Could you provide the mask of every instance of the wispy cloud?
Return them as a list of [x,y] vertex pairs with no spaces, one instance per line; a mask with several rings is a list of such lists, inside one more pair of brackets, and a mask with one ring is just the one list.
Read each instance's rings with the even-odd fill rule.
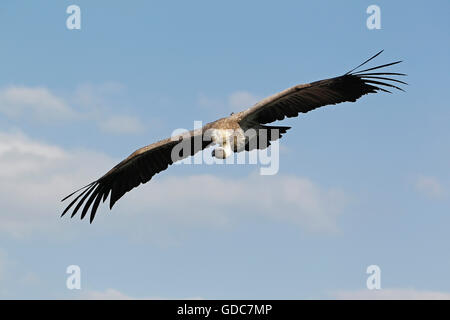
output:
[[0,134],[0,202],[2,206],[2,211],[0,217],[0,231],[14,236],[21,236],[33,232],[47,231],[57,227],[59,206],[58,202],[62,195],[61,190],[69,190],[86,182],[86,179],[92,179],[101,173],[98,168],[112,166],[112,159],[97,152],[82,150],[65,150],[59,147],[34,140],[22,133],[4,133]]
[[197,101],[198,105],[205,109],[220,110],[226,110],[236,112],[238,112],[250,107],[260,100],[258,97],[247,91],[237,91],[232,93],[225,98],[224,99],[212,98],[202,93],[198,95],[198,99]]
[[[186,224],[206,224],[220,227],[224,227],[235,224],[243,217],[264,218],[292,223],[300,227],[311,231],[328,232],[334,232],[338,229],[337,218],[347,203],[349,197],[340,189],[324,189],[307,178],[287,176],[273,176],[269,177],[253,174],[244,178],[229,178],[210,175],[200,175],[185,177],[169,176],[150,184],[144,189],[138,191],[129,198],[146,196],[152,208],[156,211],[172,217]],[[168,205],[166,200],[168,195],[180,201]],[[140,219],[152,219],[141,215]]]
[[84,111],[86,117],[96,122],[100,130],[105,133],[109,133],[118,135],[129,134],[137,134],[145,132],[145,127],[139,118],[131,115],[123,114],[123,111],[116,112],[111,106],[118,96],[122,95],[126,89],[122,84],[114,82],[107,82],[100,84],[84,84],[77,87],[74,96],[74,102],[78,104]]
[[37,274],[31,271],[30,271],[26,273],[19,278],[18,281],[21,285],[28,287],[41,285],[43,284],[41,280]]
[[113,82],[106,82],[98,84],[86,83],[78,85],[69,99],[74,104],[82,108],[84,113],[89,116],[95,118],[103,114],[107,111],[111,111],[111,104],[125,93],[125,86],[119,83]]
[[4,277],[6,266],[6,253],[0,247],[0,283],[1,283]]
[[436,177],[428,176],[419,176],[415,181],[414,186],[417,191],[427,197],[434,199],[439,199],[443,198],[446,194],[446,190],[440,182]]
[[107,289],[103,291],[94,291],[96,290],[88,291],[80,296],[82,299],[91,300],[132,300],[135,298],[130,297],[115,289]]
[[14,179],[26,174],[29,175],[40,174],[45,170],[52,167],[55,161],[63,161],[68,158],[66,152],[58,147],[35,141],[29,138],[24,134],[20,132],[12,133],[4,133],[0,132],[0,177],[4,180],[9,178]]
[[235,112],[238,112],[243,110],[254,105],[257,101],[258,103],[259,98],[252,94],[246,91],[239,91],[232,93],[228,98],[228,104],[231,110]]
[[348,300],[450,300],[450,292],[429,291],[425,290],[418,290],[411,288],[390,288],[392,289],[370,290],[340,291],[335,293],[333,296],[337,299]]
[[224,109],[226,108],[226,104],[222,101],[219,99],[212,98],[202,93],[200,93],[197,98],[197,104],[201,107],[208,110],[217,110]]
[[0,112],[7,116],[17,118],[22,117],[42,122],[73,119],[77,116],[76,112],[61,98],[52,93],[48,88],[41,87],[10,86],[0,90]]
[[25,119],[38,123],[43,123],[47,125],[50,123],[58,123],[70,121],[82,121],[93,122],[102,132],[114,134],[138,134],[145,131],[145,127],[141,121],[137,117],[127,114],[122,110],[118,112],[111,107],[112,101],[117,100],[110,97],[115,97],[124,91],[124,86],[118,83],[112,82],[95,85],[91,84],[84,84],[77,87],[73,94],[69,95],[64,98],[51,91],[47,88],[41,87],[11,86],[0,89],[0,112],[10,118],[21,119]]
[[16,260],[12,259],[8,252],[4,248],[0,248],[0,300],[9,296],[13,288],[11,288],[11,282],[15,282],[16,278],[15,270],[17,266]]
[[[158,297],[141,297],[143,298],[132,297],[123,293],[118,290],[109,288],[103,291],[98,291],[92,290],[82,294],[80,299],[93,300],[157,300],[170,299],[172,298]],[[189,298],[173,298],[171,299],[194,300],[201,300],[204,298],[198,297],[191,297]]]
[[117,116],[112,116],[106,119],[99,122],[99,127],[103,132],[117,134],[137,134],[141,133],[145,131],[145,127],[139,119],[135,117],[123,115],[115,115]]

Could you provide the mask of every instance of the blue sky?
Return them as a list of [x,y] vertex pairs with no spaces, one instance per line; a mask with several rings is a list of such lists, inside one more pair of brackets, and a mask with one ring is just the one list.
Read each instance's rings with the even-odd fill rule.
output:
[[[450,216],[450,113],[447,98],[450,64],[448,1],[426,3],[399,1],[347,1],[345,6],[335,1],[196,1],[192,2],[134,1],[130,4],[107,1],[2,1],[0,8],[1,69],[0,90],[0,298],[205,298],[257,298],[274,299],[396,297],[450,297],[450,256],[448,252]],[[175,128],[192,129],[194,120],[208,122],[250,106],[252,102],[288,87],[345,73],[382,48],[386,50],[373,64],[405,60],[391,70],[408,74],[406,92],[365,96],[356,103],[323,108],[283,122],[294,127],[281,140],[280,170],[276,176],[260,176],[256,165],[226,166],[174,166],[120,200],[112,212],[102,207],[94,224],[58,217],[64,206],[58,201],[75,188],[90,182],[137,148],[169,136]],[[366,267],[375,264],[381,268],[381,291],[375,293],[366,289]],[[70,265],[80,265],[82,290],[66,289],[66,268]],[[81,30],[66,29],[67,7],[73,3],[81,7]],[[381,8],[381,30],[368,30],[366,8],[374,3]]]

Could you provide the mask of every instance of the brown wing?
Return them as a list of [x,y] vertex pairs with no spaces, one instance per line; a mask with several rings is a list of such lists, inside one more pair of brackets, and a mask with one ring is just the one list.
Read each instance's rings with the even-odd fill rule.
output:
[[101,200],[105,201],[110,193],[110,209],[127,192],[138,186],[147,182],[156,174],[168,168],[173,162],[183,159],[200,151],[207,147],[212,141],[203,138],[207,125],[201,129],[194,130],[181,135],[163,140],[142,148],[133,153],[114,167],[99,179],[65,197],[63,201],[75,195],[77,195],[67,207],[62,214],[62,216],[66,214],[72,206],[76,205],[70,217],[74,217],[78,210],[84,205],[81,215],[82,220],[91,206],[90,221],[92,223]]
[[286,117],[296,117],[300,113],[305,113],[322,106],[336,104],[347,101],[353,102],[362,96],[369,93],[375,93],[378,91],[391,92],[379,86],[385,86],[398,89],[403,91],[402,89],[386,81],[391,81],[406,84],[405,82],[390,78],[384,76],[403,76],[406,74],[383,72],[370,73],[366,72],[396,64],[402,62],[399,61],[355,72],[352,72],[379,55],[381,51],[367,60],[356,68],[341,76],[292,87],[269,97],[259,102],[252,107],[238,114],[240,124],[246,127],[251,127],[257,124],[264,124],[284,119]]

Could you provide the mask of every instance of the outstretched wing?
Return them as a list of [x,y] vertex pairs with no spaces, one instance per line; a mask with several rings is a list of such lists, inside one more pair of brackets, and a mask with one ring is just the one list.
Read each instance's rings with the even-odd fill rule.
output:
[[375,55],[364,62],[354,69],[341,76],[292,87],[262,100],[250,108],[238,114],[240,124],[246,127],[251,127],[257,124],[264,124],[284,119],[286,117],[296,117],[300,113],[305,113],[317,108],[327,105],[337,104],[345,101],[353,102],[362,96],[369,93],[375,93],[379,91],[389,92],[385,87],[393,88],[403,90],[390,82],[405,84],[405,82],[391,78],[391,76],[405,76],[405,74],[388,72],[369,72],[374,70],[379,69],[400,63],[401,61],[394,62],[355,72],[354,71],[360,67],[373,59],[384,51],[380,51]]
[[129,156],[114,167],[99,179],[65,197],[62,202],[74,196],[76,196],[66,208],[62,214],[64,215],[76,204],[70,217],[74,217],[80,208],[84,205],[81,215],[81,219],[83,219],[91,206],[90,219],[90,223],[94,219],[96,212],[101,200],[105,201],[110,193],[110,209],[126,193],[136,187],[147,182],[156,174],[168,168],[171,164],[194,154],[210,145],[211,141],[204,137],[206,126],[201,129],[193,130],[184,134],[166,139],[144,147],[136,151]]

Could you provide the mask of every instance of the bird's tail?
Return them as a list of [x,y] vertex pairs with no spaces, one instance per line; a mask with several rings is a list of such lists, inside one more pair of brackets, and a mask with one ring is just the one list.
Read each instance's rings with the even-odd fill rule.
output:
[[[245,150],[250,151],[254,149],[265,149],[271,145],[271,141],[275,141],[282,137],[283,134],[287,132],[291,127],[285,126],[273,126],[259,125],[256,135],[247,139],[245,147]],[[265,137],[261,137],[261,134],[265,135]],[[277,130],[278,132],[273,131]]]
[[285,126],[271,126],[261,125],[261,129],[274,130],[279,130],[280,136],[281,138],[281,134],[283,134],[287,132],[287,130],[291,129],[291,127]]

